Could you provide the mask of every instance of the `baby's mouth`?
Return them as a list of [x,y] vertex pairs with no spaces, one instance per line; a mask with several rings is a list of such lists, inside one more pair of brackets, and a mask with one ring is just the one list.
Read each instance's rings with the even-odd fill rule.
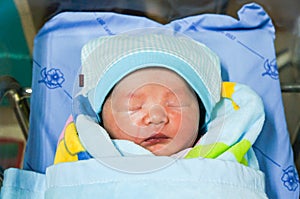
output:
[[168,142],[170,138],[167,136],[161,133],[157,133],[153,135],[151,135],[151,136],[147,138],[142,141],[141,145],[145,147],[157,144],[158,143],[163,143]]

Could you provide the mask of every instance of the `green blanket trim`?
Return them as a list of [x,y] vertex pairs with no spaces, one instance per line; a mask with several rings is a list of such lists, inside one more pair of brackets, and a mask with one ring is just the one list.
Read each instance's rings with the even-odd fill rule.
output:
[[251,147],[251,142],[245,139],[244,139],[239,142],[231,146],[221,142],[217,142],[213,144],[205,145],[198,145],[191,149],[185,157],[186,158],[196,158],[200,157],[207,158],[212,158],[212,159],[216,158],[222,154],[226,152],[229,152],[233,154],[238,162],[242,164],[247,166],[249,164],[248,163],[245,157],[246,154]]

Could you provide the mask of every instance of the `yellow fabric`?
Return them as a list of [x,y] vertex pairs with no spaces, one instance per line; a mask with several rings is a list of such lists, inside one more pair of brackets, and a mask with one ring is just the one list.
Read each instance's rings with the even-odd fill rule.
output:
[[57,164],[63,162],[73,162],[78,160],[78,159],[77,155],[71,155],[68,150],[67,150],[65,145],[64,140],[61,140],[58,145],[55,156],[54,163],[55,164]]
[[85,150],[81,144],[79,139],[77,131],[74,123],[72,122],[66,127],[64,139],[68,150],[70,153],[71,154],[76,154],[82,151],[86,151]]
[[227,99],[231,100],[234,110],[238,110],[239,108],[240,107],[236,104],[232,98],[233,93],[235,92],[235,87],[236,83],[232,82],[223,82],[222,85],[222,91],[221,95],[223,98],[227,98]]
[[56,152],[55,156],[54,163],[55,164],[63,162],[69,162],[76,161],[79,159],[78,158],[77,154],[80,152],[86,151],[85,150],[80,142],[75,125],[72,121],[70,124],[68,124],[65,130],[63,139],[59,142]]

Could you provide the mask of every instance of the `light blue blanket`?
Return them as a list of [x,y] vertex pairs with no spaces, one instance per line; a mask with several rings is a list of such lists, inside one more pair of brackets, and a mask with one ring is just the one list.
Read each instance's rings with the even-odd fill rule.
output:
[[[130,198],[141,198],[145,199],[164,198],[187,198],[191,199],[196,198],[233,198],[240,199],[242,195],[244,199],[265,198],[264,187],[263,174],[240,164],[218,160],[204,159],[184,159],[178,160],[154,172],[150,171],[145,173],[128,173],[110,168],[93,159],[69,163],[65,163],[52,166],[47,169],[46,175],[38,175],[33,172],[11,169],[6,171],[5,180],[6,185],[2,191],[2,198],[7,199],[28,198],[32,199],[39,198],[105,198],[109,199]],[[139,158],[145,165],[150,162],[156,161],[161,162],[169,162],[168,157],[155,157],[155,161],[151,157]],[[132,164],[136,164],[136,158],[128,158],[113,160],[105,160],[125,165]],[[21,180],[17,182],[13,180]]]

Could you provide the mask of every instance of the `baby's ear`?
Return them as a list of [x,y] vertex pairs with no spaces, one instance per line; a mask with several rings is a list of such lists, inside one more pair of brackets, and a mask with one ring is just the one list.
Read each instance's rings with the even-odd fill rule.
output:
[[98,117],[102,116],[101,113],[103,109],[105,104],[107,103],[111,103],[112,95],[112,93],[114,89],[114,86],[110,91],[105,98],[100,111],[98,115],[100,116]]

